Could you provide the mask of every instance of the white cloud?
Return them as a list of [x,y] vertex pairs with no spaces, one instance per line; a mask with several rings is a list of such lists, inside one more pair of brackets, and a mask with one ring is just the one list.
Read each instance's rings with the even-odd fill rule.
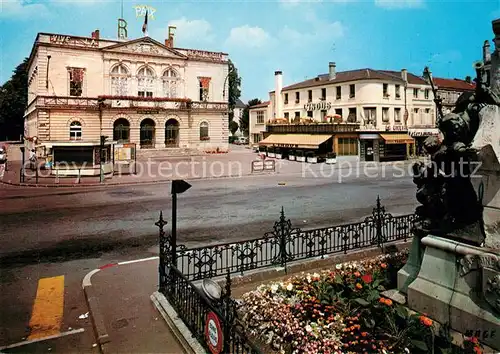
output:
[[[187,46],[193,46],[211,43],[215,40],[215,36],[213,33],[211,24],[207,21],[203,19],[188,20],[184,17],[179,19],[170,21],[167,26],[176,26],[175,37],[175,45],[180,47]],[[168,29],[163,29],[161,35],[166,38],[168,34]]]
[[49,14],[47,8],[42,4],[38,3],[34,3],[29,0],[0,0],[0,17],[9,18],[16,20],[25,19],[29,19],[34,16],[44,16]]
[[282,41],[290,45],[296,46],[313,45],[319,42],[323,42],[340,38],[344,36],[345,28],[340,21],[330,22],[326,22],[319,19],[317,17],[313,12],[307,12],[302,15],[308,24],[305,31],[300,31],[292,28],[287,25],[280,31],[279,36]]
[[375,0],[375,4],[376,6],[388,9],[393,9],[414,8],[420,8],[424,6],[424,0]]
[[237,27],[231,29],[229,36],[226,41],[226,45],[237,47],[256,48],[261,48],[265,46],[271,42],[272,38],[265,30],[260,27],[252,27],[248,25]]

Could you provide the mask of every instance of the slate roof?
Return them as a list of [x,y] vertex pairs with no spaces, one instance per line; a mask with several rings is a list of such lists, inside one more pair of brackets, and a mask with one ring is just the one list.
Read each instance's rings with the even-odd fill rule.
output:
[[270,101],[266,101],[259,104],[255,105],[254,105],[248,108],[251,109],[260,108],[264,108],[268,106],[270,103]]
[[438,89],[445,89],[461,91],[471,91],[475,90],[475,84],[473,83],[469,83],[464,80],[459,79],[433,78],[433,80]]
[[240,100],[242,99],[237,99],[235,106],[235,108],[245,108],[246,106],[244,102],[242,101]]
[[[322,86],[326,84],[333,84],[361,80],[382,80],[404,83],[400,71],[376,70],[368,68],[358,69],[354,70],[337,72],[335,79],[329,81],[329,74],[321,74],[314,78],[310,79],[287,86],[283,88],[283,91],[293,90],[319,86]],[[418,76],[411,73],[407,73],[408,81],[411,84],[418,84],[423,85],[427,84],[425,80]]]

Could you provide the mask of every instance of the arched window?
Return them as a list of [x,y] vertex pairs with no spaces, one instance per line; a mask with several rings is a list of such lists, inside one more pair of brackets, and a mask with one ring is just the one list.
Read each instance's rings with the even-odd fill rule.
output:
[[154,148],[155,138],[155,123],[152,119],[148,118],[146,118],[141,122],[140,127],[140,144],[141,148]]
[[178,97],[177,96],[179,78],[177,74],[174,70],[170,69],[165,71],[162,78],[163,86],[163,93],[165,97],[174,98]]
[[113,131],[113,139],[114,141],[123,142],[129,142],[130,136],[130,124],[128,120],[124,118],[119,118],[114,122]]
[[165,146],[168,147],[178,147],[179,145],[179,122],[174,119],[170,119],[166,122],[165,127]]
[[144,67],[139,70],[137,75],[138,83],[138,97],[153,97],[154,85],[154,73],[152,69],[148,67]]
[[128,81],[129,73],[127,69],[122,65],[118,65],[113,68],[110,74],[111,79],[112,95],[121,96],[128,96]]
[[75,121],[70,124],[70,140],[81,140],[82,136],[82,127],[80,122],[76,121]]
[[200,140],[209,140],[209,124],[206,122],[202,122],[200,125]]

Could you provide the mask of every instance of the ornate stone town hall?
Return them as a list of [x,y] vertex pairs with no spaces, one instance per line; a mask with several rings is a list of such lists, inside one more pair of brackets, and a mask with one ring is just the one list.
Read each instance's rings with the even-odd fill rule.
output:
[[33,46],[28,65],[29,72],[28,105],[25,115],[25,136],[29,148],[36,148],[38,156],[52,162],[71,161],[96,165],[100,163],[99,145],[101,136],[107,136],[103,157],[104,162],[108,163],[116,154],[115,147],[133,146],[133,151],[143,155],[169,155],[181,153],[191,154],[200,151],[223,151],[228,149],[227,97],[228,57],[225,53],[173,48],[173,35],[163,43],[154,40],[147,36],[133,40],[110,40],[101,38],[97,29],[90,37],[84,37],[39,33]]

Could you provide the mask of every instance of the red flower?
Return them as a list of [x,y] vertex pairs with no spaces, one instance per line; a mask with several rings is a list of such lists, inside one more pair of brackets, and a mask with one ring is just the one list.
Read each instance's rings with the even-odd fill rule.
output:
[[371,275],[370,274],[366,274],[362,276],[361,279],[367,284],[371,283],[372,281],[373,280]]

